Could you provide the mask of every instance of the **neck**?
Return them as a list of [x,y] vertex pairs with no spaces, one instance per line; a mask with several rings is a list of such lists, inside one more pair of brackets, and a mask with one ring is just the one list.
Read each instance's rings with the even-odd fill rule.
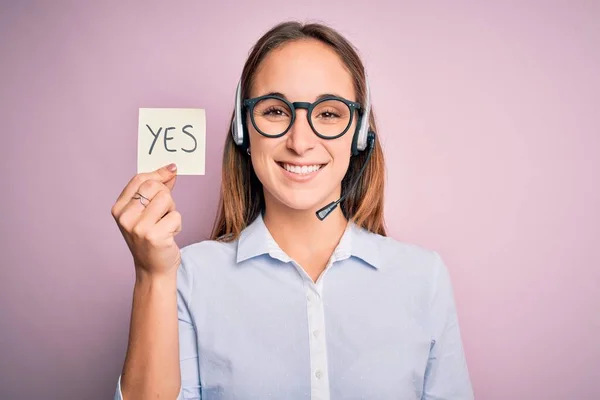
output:
[[325,259],[325,264],[339,242],[347,226],[348,222],[339,207],[335,210],[322,221],[318,219],[315,213],[321,207],[338,198],[334,196],[313,209],[305,210],[293,210],[274,199],[269,194],[265,193],[265,205],[264,222],[274,239],[285,253],[297,261],[311,259]]

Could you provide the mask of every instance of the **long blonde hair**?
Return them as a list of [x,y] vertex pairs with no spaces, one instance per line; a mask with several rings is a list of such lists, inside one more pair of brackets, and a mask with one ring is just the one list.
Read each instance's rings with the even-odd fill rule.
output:
[[[224,149],[219,207],[211,236],[211,240],[231,241],[236,239],[244,228],[254,221],[264,207],[263,188],[253,169],[250,157],[232,140],[231,129],[227,132]],[[337,53],[352,75],[358,102],[365,105],[366,89],[365,76],[363,63],[351,43],[332,28],[316,23],[304,24],[297,22],[285,22],[275,26],[261,37],[252,49],[244,66],[241,79],[242,83],[241,95],[244,99],[252,87],[254,76],[260,63],[270,51],[288,42],[304,39],[316,39],[328,45]],[[357,179],[358,173],[365,161],[366,151],[352,157],[346,174],[342,181],[342,194],[346,193],[355,181],[357,185],[340,204],[344,216],[359,226],[377,234],[386,235],[383,206],[384,200],[385,165],[383,152],[377,144],[363,174]],[[377,132],[373,108],[371,108],[370,119],[370,129]]]

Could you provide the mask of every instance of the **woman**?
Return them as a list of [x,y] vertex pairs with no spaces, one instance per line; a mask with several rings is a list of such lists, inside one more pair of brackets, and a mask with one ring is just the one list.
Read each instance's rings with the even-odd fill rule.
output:
[[[133,254],[136,274],[128,351],[115,398],[230,399],[469,399],[473,397],[461,341],[449,274],[437,253],[386,238],[383,217],[384,160],[382,150],[374,144],[375,121],[368,107],[368,86],[362,63],[351,44],[333,30],[320,24],[282,23],[265,34],[255,45],[243,69],[232,126],[225,143],[220,204],[211,240],[178,249],[173,237],[181,230],[181,220],[170,194],[176,179],[175,165],[133,177],[111,210]],[[343,196],[339,207],[317,212]]]

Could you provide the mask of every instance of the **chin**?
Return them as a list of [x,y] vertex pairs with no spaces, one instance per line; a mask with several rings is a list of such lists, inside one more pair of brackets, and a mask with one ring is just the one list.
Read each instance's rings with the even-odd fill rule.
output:
[[282,189],[270,192],[272,200],[277,202],[281,205],[292,210],[299,211],[316,211],[324,205],[330,202],[326,200],[331,196],[321,190],[313,190],[305,191]]
[[[263,183],[263,187],[267,203],[276,204],[281,207],[297,211],[311,211],[315,212],[332,201],[336,200],[339,196],[336,197],[336,186],[333,182],[339,182],[332,172],[331,165],[323,164],[319,170],[298,175],[285,170],[281,164],[273,162],[273,164],[269,163],[269,168],[260,168],[256,170],[259,180]],[[338,183],[337,188],[337,194],[339,194],[340,188]]]

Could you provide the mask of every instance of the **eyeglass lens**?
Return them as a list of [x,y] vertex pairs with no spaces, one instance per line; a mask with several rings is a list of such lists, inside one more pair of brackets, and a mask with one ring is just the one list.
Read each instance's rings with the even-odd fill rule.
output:
[[[334,137],[339,135],[346,130],[350,123],[351,115],[351,110],[347,104],[342,101],[333,99],[329,99],[319,103],[312,109],[309,118],[314,130],[319,134],[325,137]],[[280,99],[272,98],[267,98],[259,101],[255,106],[252,115],[253,120],[260,133],[267,136],[276,136],[286,131],[292,123],[292,112],[288,104]]]

